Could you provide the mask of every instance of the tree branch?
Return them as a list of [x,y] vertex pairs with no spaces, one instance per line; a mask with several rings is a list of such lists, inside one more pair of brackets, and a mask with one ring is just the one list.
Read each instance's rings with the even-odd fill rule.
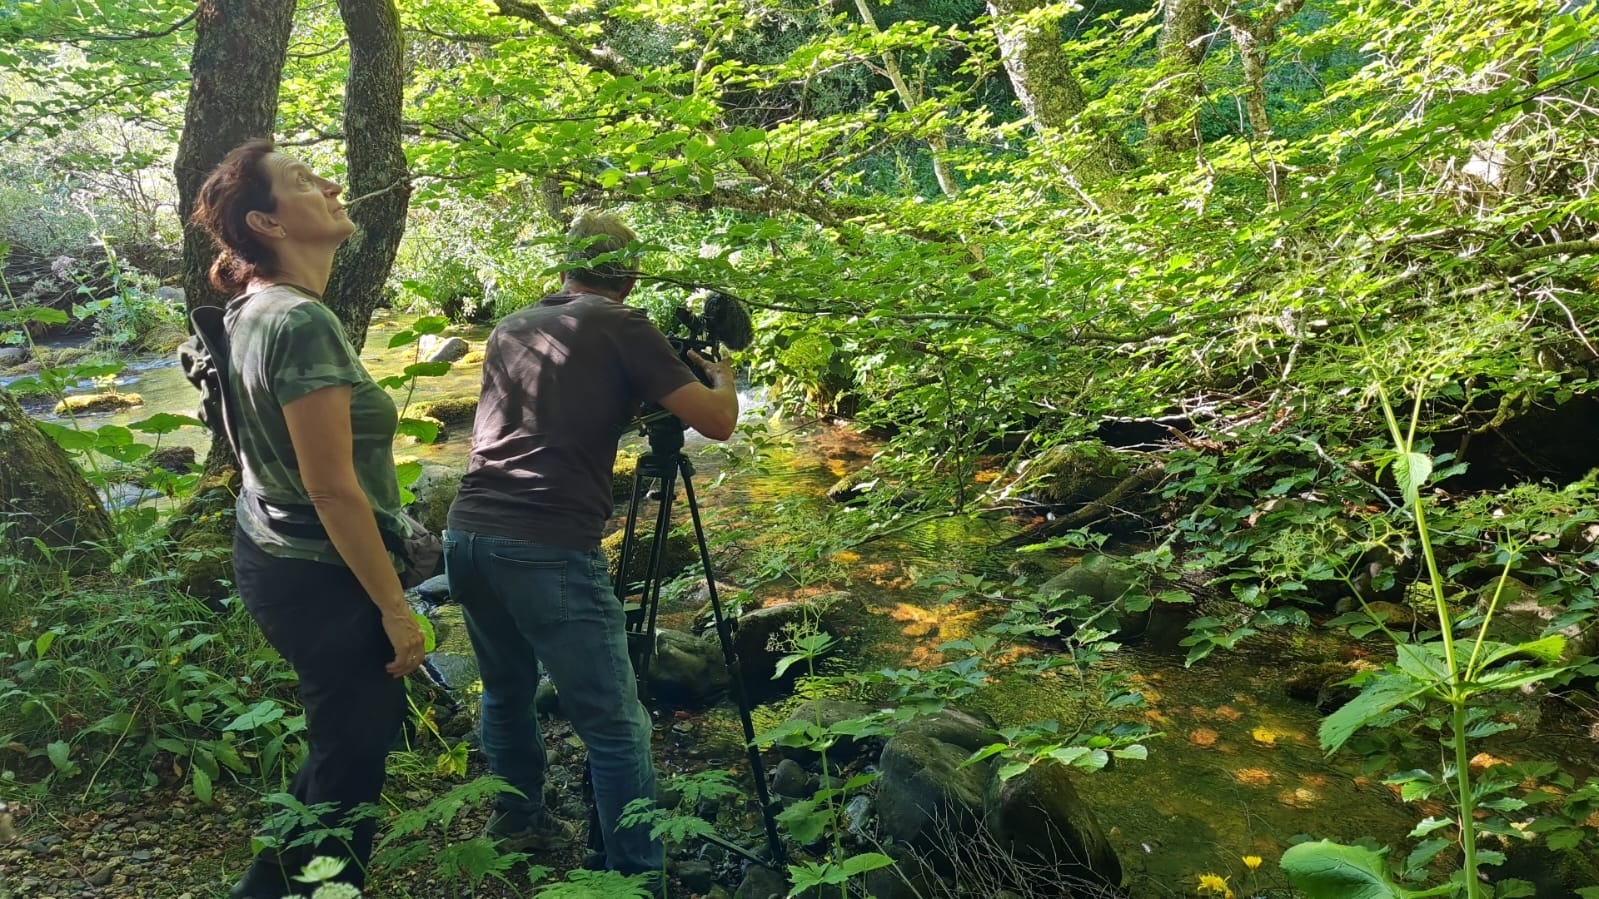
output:
[[114,42],[144,40],[166,37],[195,21],[199,13],[199,4],[195,9],[182,19],[166,27],[144,31],[128,33],[99,33],[69,34],[54,38],[43,39],[62,43],[75,44],[85,42]]

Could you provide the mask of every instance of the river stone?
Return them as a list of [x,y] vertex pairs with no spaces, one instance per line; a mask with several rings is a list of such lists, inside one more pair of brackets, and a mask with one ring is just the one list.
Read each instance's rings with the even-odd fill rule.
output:
[[719,648],[711,641],[680,631],[662,628],[657,630],[654,650],[648,672],[650,685],[656,695],[682,702],[701,704],[718,695],[728,687],[729,679]]
[[[1100,554],[1088,554],[1078,564],[1045,582],[1039,589],[1040,596],[1051,598],[1089,597],[1088,603],[1076,611],[1073,617],[1079,622],[1085,621],[1109,605],[1117,609],[1113,615],[1095,619],[1095,626],[1108,630],[1114,624],[1116,638],[1122,640],[1138,639],[1149,631],[1153,616],[1151,608],[1131,612],[1125,608],[1126,599],[1135,588],[1136,574],[1117,558]],[[1068,633],[1075,628],[1071,623],[1062,626]]]
[[[693,534],[670,530],[665,543],[660,575],[665,580],[669,580],[689,567],[699,563],[698,544]],[[635,537],[635,544],[629,566],[627,581],[634,586],[641,583],[647,570],[653,533],[641,524]],[[625,536],[625,530],[620,529],[602,539],[601,548],[607,559],[608,570],[615,572],[619,569],[621,547]]]
[[[753,685],[766,685],[775,677],[777,664],[791,649],[794,637],[810,630],[828,631],[827,606],[810,602],[789,602],[746,611],[739,617],[733,636],[734,647],[740,661],[746,682]],[[798,676],[806,671],[802,662],[789,667],[788,672]]]
[[426,356],[426,361],[431,363],[442,362],[452,362],[462,359],[470,350],[470,346],[465,339],[454,336],[442,338],[436,335],[424,335],[419,341],[419,352]]
[[1118,887],[1122,879],[1122,868],[1094,813],[1077,795],[1064,765],[1036,764],[1009,780],[992,777],[983,798],[983,825],[998,846],[1020,861],[1057,867],[1067,875],[1067,882],[1086,882],[1099,886]]
[[80,413],[90,413],[121,410],[135,407],[143,404],[143,397],[136,393],[112,393],[85,394],[69,396],[58,402],[54,408],[55,414]]
[[447,466],[423,462],[421,474],[409,487],[416,499],[405,509],[436,534],[441,534],[446,526],[449,508],[460,488],[462,473]]
[[743,881],[734,893],[734,899],[783,899],[790,893],[787,878],[761,865],[752,864],[748,867]]
[[28,347],[14,346],[0,347],[0,367],[6,367],[18,364],[27,360],[29,352]]
[[809,775],[800,764],[790,758],[784,758],[774,769],[771,776],[771,792],[780,796],[796,798],[805,798],[811,795]]
[[1045,504],[1068,508],[1076,508],[1100,498],[1120,484],[1133,469],[1132,457],[1096,442],[1058,444],[1045,450],[1022,466],[1021,477],[1014,489],[1030,494]]
[[951,708],[944,708],[935,714],[913,719],[901,727],[901,733],[917,733],[939,741],[957,746],[969,753],[975,752],[995,742],[996,738],[992,723],[971,714]]
[[942,869],[948,870],[949,853],[959,845],[963,834],[974,833],[983,808],[985,786],[995,767],[990,761],[964,766],[970,752],[921,734],[903,733],[889,740],[882,751],[876,797],[880,834],[885,838],[932,855]]
[[417,416],[440,421],[447,430],[459,429],[469,434],[474,422],[480,398],[476,394],[447,397],[418,404],[414,410]]
[[196,462],[196,453],[193,447],[183,446],[171,446],[158,449],[149,454],[145,461],[153,468],[157,468],[180,474],[188,472]]

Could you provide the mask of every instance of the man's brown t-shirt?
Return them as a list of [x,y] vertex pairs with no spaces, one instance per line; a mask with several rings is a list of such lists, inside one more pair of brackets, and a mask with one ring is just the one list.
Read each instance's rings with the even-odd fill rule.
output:
[[473,444],[468,471],[448,516],[449,528],[571,549],[596,547],[614,507],[611,480],[618,441],[643,403],[653,403],[696,378],[642,310],[593,294],[557,293],[504,319],[489,336],[485,352],[481,396],[473,428]]

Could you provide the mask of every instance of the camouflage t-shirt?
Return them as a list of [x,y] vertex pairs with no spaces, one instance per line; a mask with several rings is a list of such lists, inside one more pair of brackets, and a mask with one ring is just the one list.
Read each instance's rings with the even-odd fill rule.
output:
[[[283,406],[318,389],[341,385],[351,386],[351,424],[356,478],[371,504],[380,527],[406,535],[392,451],[397,415],[395,403],[365,370],[335,315],[324,304],[289,286],[277,285],[230,301],[224,322],[230,336],[231,356],[230,386],[239,420],[235,422],[245,486],[237,502],[237,520],[249,538],[270,555],[344,565],[330,540],[287,536],[268,526],[267,514],[301,523],[317,523],[314,511],[308,508],[283,514],[282,506],[310,506],[283,413]],[[264,510],[257,498],[264,498],[274,511]]]

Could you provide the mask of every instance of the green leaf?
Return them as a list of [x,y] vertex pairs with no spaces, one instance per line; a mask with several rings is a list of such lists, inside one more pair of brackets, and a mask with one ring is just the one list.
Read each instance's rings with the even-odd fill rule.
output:
[[[438,438],[439,428],[435,422],[412,418],[405,418],[400,420],[396,427],[396,433],[413,437],[420,443],[431,444]],[[401,486],[407,486],[403,481]]]
[[431,620],[421,613],[412,612],[413,616],[417,622],[424,638],[424,653],[433,653],[436,648],[436,633]]
[[408,365],[403,369],[402,374],[407,377],[438,377],[446,374],[451,370],[453,363],[449,362],[420,362]]
[[880,853],[863,853],[846,858],[841,866],[846,874],[851,877],[873,870],[891,866],[895,863],[893,859]]
[[388,344],[388,348],[395,348],[415,343],[419,335],[415,332],[411,330],[402,330],[391,337]]
[[59,635],[56,631],[50,630],[42,633],[34,640],[34,649],[36,658],[43,659],[46,654]]
[[436,335],[444,332],[450,326],[447,318],[443,316],[424,316],[419,318],[410,326],[418,335]]
[[1356,732],[1374,719],[1426,692],[1430,685],[1407,678],[1389,675],[1371,680],[1356,697],[1323,720],[1318,732],[1322,748],[1329,753],[1336,751]]
[[1403,899],[1444,894],[1453,888],[1447,885],[1427,891],[1413,891],[1397,886],[1388,876],[1383,852],[1323,840],[1298,844],[1288,849],[1280,859],[1280,867],[1287,873],[1291,885],[1311,899]]
[[67,452],[85,452],[95,447],[96,438],[94,433],[76,428],[45,421],[36,421],[35,425]]
[[819,804],[815,799],[796,802],[777,815],[777,821],[783,824],[795,841],[801,845],[808,845],[821,838],[830,820],[830,816],[819,808]]
[[128,427],[138,432],[159,435],[171,433],[185,427],[205,427],[204,423],[198,419],[191,416],[169,413],[158,413],[147,418],[129,424]]
[[46,753],[52,765],[58,773],[69,777],[77,772],[77,765],[70,758],[71,750],[69,744],[63,741],[55,741],[48,744],[46,748]]
[[213,796],[212,779],[199,765],[191,766],[191,778],[194,795],[201,803],[209,805]]
[[1413,502],[1418,500],[1420,490],[1432,473],[1433,465],[1431,458],[1423,453],[1410,452],[1400,454],[1394,461],[1394,472],[1396,480],[1406,497]]
[[258,702],[247,711],[225,727],[223,731],[247,731],[256,729],[284,717],[284,710],[275,700],[265,699]]

